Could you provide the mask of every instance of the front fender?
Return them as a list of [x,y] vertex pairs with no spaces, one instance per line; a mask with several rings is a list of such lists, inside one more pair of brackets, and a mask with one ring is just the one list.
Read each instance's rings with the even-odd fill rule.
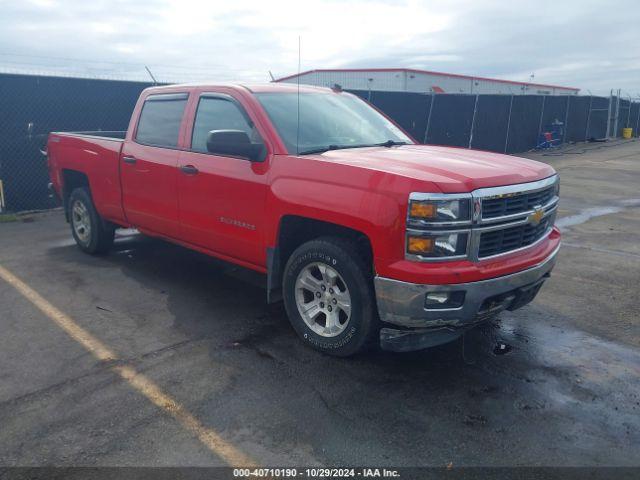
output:
[[267,211],[270,217],[267,224],[273,227],[267,234],[267,246],[276,246],[278,236],[278,226],[285,215],[292,215],[317,220],[353,229],[367,236],[371,244],[374,258],[389,256],[393,250],[401,249],[404,227],[404,210],[407,206],[402,206],[396,197],[388,193],[374,191],[353,185],[343,185],[331,182],[296,178],[281,178],[272,183],[269,198],[267,202]]

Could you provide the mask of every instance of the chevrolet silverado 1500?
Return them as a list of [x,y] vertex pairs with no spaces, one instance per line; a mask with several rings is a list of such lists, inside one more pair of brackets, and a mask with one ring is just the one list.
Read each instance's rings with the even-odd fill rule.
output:
[[559,180],[551,166],[526,159],[479,151],[417,144],[393,122],[358,97],[338,90],[289,85],[201,85],[151,87],[142,92],[123,138],[106,137],[99,133],[50,133],[47,150],[52,187],[62,201],[73,237],[83,252],[105,253],[113,243],[115,228],[128,227],[266,274],[268,302],[283,301],[292,326],[307,345],[334,355],[351,355],[376,342],[387,350],[408,351],[448,342],[502,309],[515,310],[532,300],[553,268],[560,243],[560,231],[554,226],[559,190]]

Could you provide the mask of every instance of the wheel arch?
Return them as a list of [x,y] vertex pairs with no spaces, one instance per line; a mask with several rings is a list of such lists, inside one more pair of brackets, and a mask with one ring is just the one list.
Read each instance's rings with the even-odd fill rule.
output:
[[85,187],[90,191],[90,185],[88,176],[83,172],[71,169],[62,169],[62,178],[63,182],[62,187],[62,202],[66,221],[69,222],[69,211],[68,204],[71,193],[74,189]]
[[275,247],[267,247],[267,300],[269,304],[282,300],[282,293],[281,289],[283,272],[287,261],[296,248],[309,241],[324,236],[330,236],[350,239],[357,243],[360,248],[358,248],[367,264],[371,265],[372,273],[374,268],[372,243],[368,235],[360,230],[334,223],[297,215],[283,215],[279,221]]

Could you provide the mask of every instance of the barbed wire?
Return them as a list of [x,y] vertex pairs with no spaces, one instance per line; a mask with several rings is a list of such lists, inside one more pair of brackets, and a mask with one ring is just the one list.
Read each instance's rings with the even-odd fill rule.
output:
[[[234,69],[214,64],[203,66],[173,65],[149,63],[119,62],[104,60],[90,60],[66,57],[53,57],[34,55],[16,54],[0,52],[0,73],[52,76],[95,79],[147,82],[151,80],[146,68],[147,66],[159,83],[180,83],[207,80],[226,81],[270,81],[268,70],[260,71],[249,69]],[[8,60],[9,57],[40,59],[45,61],[28,61]],[[62,62],[74,62],[73,65],[60,63]]]

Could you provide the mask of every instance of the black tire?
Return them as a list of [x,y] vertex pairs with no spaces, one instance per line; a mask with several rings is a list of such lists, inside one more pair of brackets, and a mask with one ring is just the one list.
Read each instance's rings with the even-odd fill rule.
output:
[[[355,242],[345,239],[333,237],[324,237],[305,243],[295,250],[288,260],[284,271],[283,286],[284,303],[289,320],[300,337],[306,344],[319,351],[336,356],[350,356],[363,351],[376,343],[379,332],[379,324],[374,291],[371,267],[359,252]],[[316,268],[316,264],[328,265],[340,275],[339,283],[344,283],[349,292],[351,309],[349,317],[345,322],[344,330],[339,334],[329,337],[316,333],[304,320],[299,310],[296,295],[296,281],[303,270]],[[321,315],[319,322],[327,319]]]
[[[86,188],[83,187],[72,190],[68,203],[69,221],[71,228],[72,234],[79,248],[83,251],[90,254],[98,254],[105,253],[112,247],[115,234],[115,228],[103,220],[97,212],[94,205],[89,190]],[[79,216],[73,211],[76,206],[81,210],[81,206],[85,209],[87,214],[85,220],[88,224],[90,228],[83,231],[87,233],[82,235],[82,229],[76,227],[79,223]]]

